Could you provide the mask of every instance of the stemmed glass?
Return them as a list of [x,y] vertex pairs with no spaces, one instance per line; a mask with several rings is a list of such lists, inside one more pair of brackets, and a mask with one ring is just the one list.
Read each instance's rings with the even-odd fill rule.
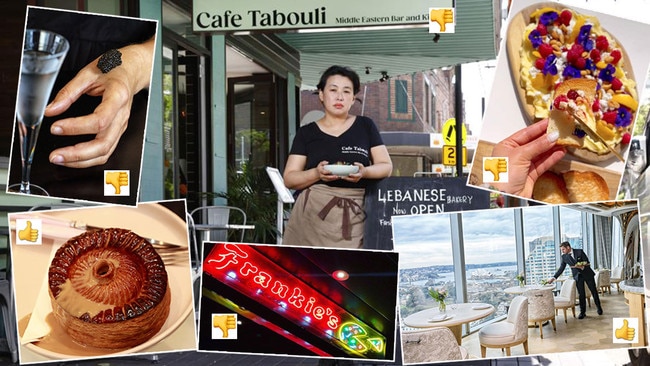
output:
[[17,101],[16,119],[20,137],[20,147],[22,164],[21,183],[13,185],[8,188],[19,188],[19,192],[27,194],[34,193],[48,195],[46,191],[37,185],[30,185],[30,175],[35,147],[42,122],[45,109],[55,81],[64,59],[69,49],[69,43],[63,36],[47,30],[27,29],[25,35],[21,67],[21,71]]

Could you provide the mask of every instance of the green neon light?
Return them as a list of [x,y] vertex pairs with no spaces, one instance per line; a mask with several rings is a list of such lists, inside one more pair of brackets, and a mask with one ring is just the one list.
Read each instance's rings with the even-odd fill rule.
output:
[[[372,350],[375,352],[382,353],[385,351],[385,343],[382,337],[370,337],[369,333],[366,328],[354,322],[346,322],[341,325],[338,332],[338,338],[342,341],[344,346],[351,350],[362,354]],[[377,333],[373,331],[372,333]]]

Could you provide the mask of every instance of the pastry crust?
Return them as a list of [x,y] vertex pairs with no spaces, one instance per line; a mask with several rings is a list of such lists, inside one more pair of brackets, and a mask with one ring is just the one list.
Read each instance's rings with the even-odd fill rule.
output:
[[590,171],[576,171],[572,170],[564,173],[562,175],[569,193],[569,198],[571,202],[585,202],[604,201],[609,200],[609,189],[605,180],[597,173]]
[[58,249],[51,263],[48,274],[48,287],[54,315],[57,321],[75,342],[87,346],[110,349],[122,349],[134,347],[148,340],[160,330],[168,317],[171,298],[166,270],[162,260],[150,243],[129,230],[114,228],[87,232],[71,239]]
[[553,172],[547,171],[540,176],[535,183],[533,190],[533,199],[548,203],[555,204],[570,203],[569,197],[564,180],[559,176]]

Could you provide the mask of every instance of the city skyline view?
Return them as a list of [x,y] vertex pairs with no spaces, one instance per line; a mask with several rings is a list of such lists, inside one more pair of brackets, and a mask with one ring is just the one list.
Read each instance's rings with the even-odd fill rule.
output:
[[[450,212],[441,214],[396,216],[392,217],[394,248],[400,252],[400,267],[404,269],[450,264],[452,256]],[[514,250],[515,238],[513,207],[508,209],[467,211],[462,212],[462,231],[464,238],[466,264],[486,264],[500,262],[516,262]],[[552,206],[527,207],[523,212],[524,240],[527,256],[530,249],[528,244],[540,237],[553,235]],[[562,234],[567,237],[580,237],[582,233],[581,212],[567,207],[561,207],[562,225]]]

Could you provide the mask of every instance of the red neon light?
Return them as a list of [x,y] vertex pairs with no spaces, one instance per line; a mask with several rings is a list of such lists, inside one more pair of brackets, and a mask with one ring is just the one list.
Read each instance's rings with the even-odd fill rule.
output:
[[[211,251],[204,262],[203,269],[208,274],[254,300],[315,334],[320,337],[325,336],[349,351],[356,354],[371,350],[373,354],[379,354],[383,356],[385,349],[377,351],[375,347],[369,347],[362,352],[357,347],[350,347],[347,339],[341,339],[341,334],[337,331],[343,322],[363,323],[338,305],[296,277],[250,246],[245,244],[217,244]],[[385,338],[373,329],[364,327],[371,338],[381,338],[385,343]]]

